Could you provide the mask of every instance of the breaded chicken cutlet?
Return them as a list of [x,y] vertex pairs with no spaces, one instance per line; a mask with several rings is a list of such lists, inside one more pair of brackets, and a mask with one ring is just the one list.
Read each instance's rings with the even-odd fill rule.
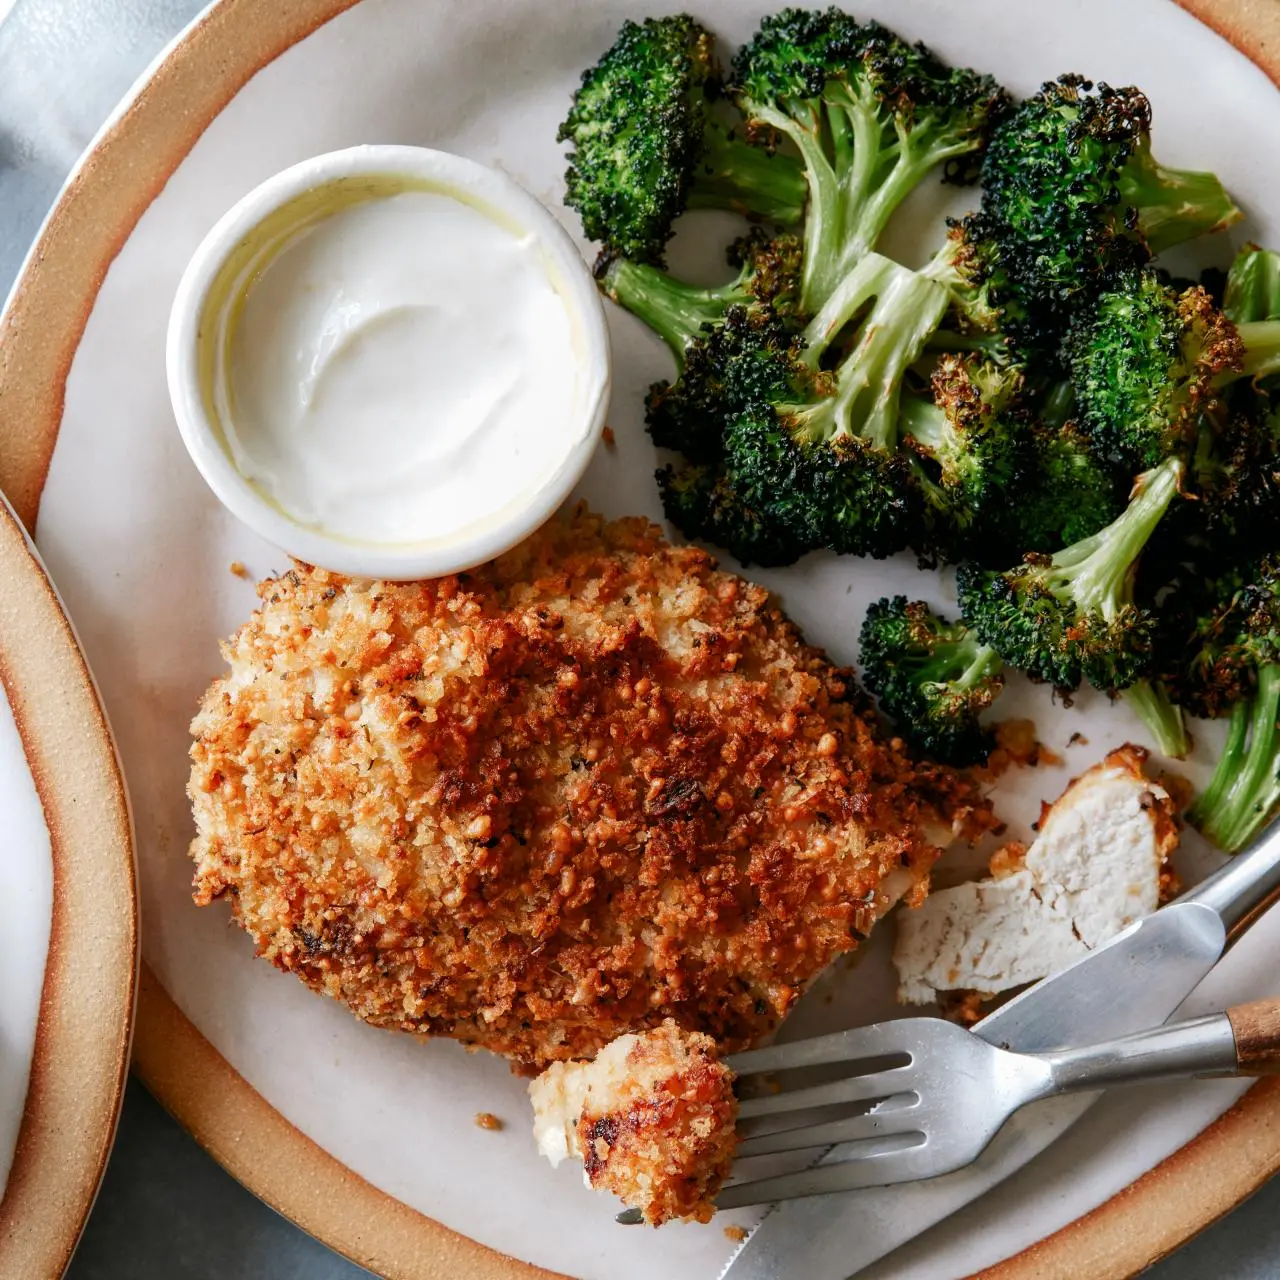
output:
[[489,565],[463,575],[416,583],[362,582],[302,565],[260,586],[261,607],[222,650],[231,670],[213,683],[192,726],[195,900],[203,905],[225,896],[262,955],[378,1026],[452,1038],[508,1055],[528,1074],[553,1061],[588,1058],[617,1036],[673,1019],[732,1050],[752,1044],[778,1024],[813,975],[857,943],[897,898],[919,899],[940,839],[990,820],[980,795],[950,771],[915,762],[875,727],[848,675],[804,642],[765,590],[719,570],[703,550],[671,547],[645,519],[604,520],[580,508]]

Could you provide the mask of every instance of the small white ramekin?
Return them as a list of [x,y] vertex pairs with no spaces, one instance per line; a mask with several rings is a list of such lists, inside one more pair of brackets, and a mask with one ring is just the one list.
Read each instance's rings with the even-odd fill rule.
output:
[[[590,271],[569,236],[545,207],[509,177],[482,164],[444,152],[407,145],[360,146],[318,156],[280,172],[246,195],[223,216],[200,244],[181,279],[170,316],[166,355],[168,386],[181,437],[194,463],[220,502],[252,529],[299,560],[351,576],[403,580],[442,576],[478,565],[509,549],[543,524],[564,501],[583,474],[600,439],[610,388],[610,349],[603,307]],[[315,189],[345,179],[371,176],[400,178],[455,190],[534,235],[547,257],[570,314],[580,355],[579,421],[566,430],[565,456],[549,480],[492,520],[452,538],[422,543],[371,543],[348,540],[295,521],[259,491],[235,466],[220,429],[206,402],[201,375],[202,342],[212,321],[210,293],[230,255],[273,213]]]

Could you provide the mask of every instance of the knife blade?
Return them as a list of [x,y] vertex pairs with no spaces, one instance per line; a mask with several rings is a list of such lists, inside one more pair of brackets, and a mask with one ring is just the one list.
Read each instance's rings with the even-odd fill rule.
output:
[[[1167,1019],[1216,964],[1228,944],[1280,893],[1280,827],[1278,823],[1244,852],[1167,907],[1133,925],[1082,960],[1034,986],[975,1025],[974,1032],[990,1042],[1028,1053],[1108,1038]],[[1055,1099],[1020,1112],[1002,1131],[973,1166],[930,1181],[791,1201],[773,1208],[739,1248],[721,1275],[723,1280],[781,1280],[799,1274],[810,1280],[845,1280],[967,1204],[1017,1171],[1074,1123],[1100,1095]],[[825,1162],[843,1158],[841,1146],[823,1156]]]

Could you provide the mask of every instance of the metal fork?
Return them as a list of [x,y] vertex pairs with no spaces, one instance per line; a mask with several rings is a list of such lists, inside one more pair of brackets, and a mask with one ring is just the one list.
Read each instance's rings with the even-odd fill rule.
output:
[[[741,1085],[748,1077],[839,1065],[846,1070],[837,1079],[740,1098],[738,1161],[855,1143],[848,1159],[774,1176],[742,1177],[722,1190],[716,1201],[718,1210],[936,1177],[974,1162],[1012,1113],[1030,1103],[1065,1093],[1189,1076],[1280,1074],[1280,998],[1241,1005],[1221,1013],[1163,1026],[1088,1047],[1036,1054],[1014,1053],[992,1045],[952,1023],[933,1018],[903,1019],[739,1054],[726,1059]],[[832,1112],[822,1121],[790,1125],[797,1112]],[[639,1222],[637,1210],[618,1214],[618,1222]]]

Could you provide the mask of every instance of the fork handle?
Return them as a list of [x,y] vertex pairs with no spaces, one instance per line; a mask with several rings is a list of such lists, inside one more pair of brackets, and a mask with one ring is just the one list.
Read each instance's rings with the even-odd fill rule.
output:
[[1221,1013],[1170,1024],[1097,1045],[1037,1055],[1049,1068],[1041,1096],[1110,1087],[1115,1085],[1204,1075],[1253,1076],[1280,1073],[1280,999],[1269,999],[1239,1006]]
[[1237,1074],[1251,1076],[1280,1074],[1280,1000],[1268,999],[1233,1007],[1226,1014],[1232,1029],[1235,1045],[1237,1064]]

